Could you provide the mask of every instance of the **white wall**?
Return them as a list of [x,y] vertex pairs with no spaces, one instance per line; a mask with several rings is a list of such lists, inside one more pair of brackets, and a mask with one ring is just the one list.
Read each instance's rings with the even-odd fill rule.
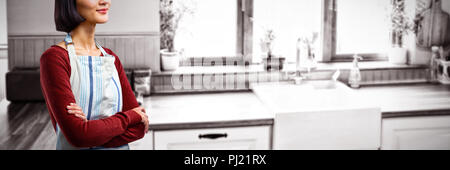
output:
[[450,0],[442,0],[442,9],[448,13],[450,13]]
[[6,7],[6,0],[0,0],[0,45],[5,44],[7,44],[7,28]]
[[[159,32],[159,15],[158,10],[159,6],[158,0],[112,0],[110,18],[110,22],[98,26],[97,33],[110,33],[133,32]],[[8,22],[9,35],[48,34],[52,34],[59,33],[55,30],[54,17],[54,0],[7,0]]]
[[112,0],[110,18],[110,22],[98,26],[98,31],[103,32],[159,32],[159,0]]
[[0,102],[5,96],[5,72],[6,74],[8,64],[7,59],[7,50],[3,48],[6,46],[7,42],[7,22],[6,13],[7,15],[6,8],[6,0],[0,0]]

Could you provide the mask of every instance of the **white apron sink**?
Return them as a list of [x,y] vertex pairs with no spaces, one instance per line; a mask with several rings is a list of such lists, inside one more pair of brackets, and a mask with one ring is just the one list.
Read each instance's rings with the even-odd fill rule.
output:
[[274,83],[252,84],[253,91],[275,116],[273,134],[273,149],[377,149],[380,147],[381,125],[381,113],[380,108],[375,106],[369,102],[365,102],[363,96],[359,96],[351,89],[343,83],[328,80],[320,81],[304,81],[298,85],[291,83]]

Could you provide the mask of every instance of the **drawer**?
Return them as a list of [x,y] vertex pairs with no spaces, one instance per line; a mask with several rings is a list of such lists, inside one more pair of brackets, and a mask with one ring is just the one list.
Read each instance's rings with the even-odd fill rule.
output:
[[154,148],[157,150],[225,150],[265,150],[270,149],[271,130],[271,126],[256,126],[252,127],[243,127],[221,128],[197,129],[162,131],[154,131]]

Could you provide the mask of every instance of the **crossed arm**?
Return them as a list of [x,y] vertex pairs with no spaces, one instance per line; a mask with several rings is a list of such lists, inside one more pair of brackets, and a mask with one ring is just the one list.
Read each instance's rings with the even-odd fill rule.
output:
[[[142,129],[144,126],[144,132],[145,134],[148,130],[148,117],[145,113],[145,109],[141,107],[137,107],[133,109],[132,110],[138,113],[142,116],[142,122],[141,124],[137,124],[129,127],[124,134],[115,137],[111,140],[102,146],[107,147],[115,147],[123,145],[129,143],[138,139],[142,138],[141,135]],[[86,122],[88,121],[84,113],[83,112],[81,107],[80,107],[75,103],[69,103],[71,104],[67,106],[68,114],[72,114]]]

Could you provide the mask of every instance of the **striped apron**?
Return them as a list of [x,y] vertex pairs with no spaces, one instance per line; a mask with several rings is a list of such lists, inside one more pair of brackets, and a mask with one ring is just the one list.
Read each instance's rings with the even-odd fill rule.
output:
[[[71,88],[77,104],[82,108],[83,112],[88,120],[95,120],[109,117],[122,110],[122,91],[117,70],[114,63],[115,57],[106,53],[104,49],[96,42],[96,45],[100,50],[104,57],[98,56],[77,56],[75,50],[72,40],[71,35],[67,34],[65,41],[70,61],[71,71],[70,80]],[[129,149],[128,144],[114,148],[95,147],[91,148],[76,148],[69,143],[61,132],[59,127],[57,124],[57,142],[56,149],[70,150],[71,149],[125,149],[125,150]]]

